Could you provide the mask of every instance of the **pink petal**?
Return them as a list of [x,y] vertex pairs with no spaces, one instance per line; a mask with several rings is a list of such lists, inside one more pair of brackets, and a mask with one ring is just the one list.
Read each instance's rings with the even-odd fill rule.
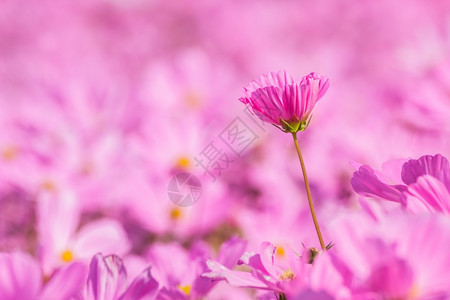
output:
[[216,260],[226,267],[231,269],[235,266],[247,247],[247,242],[237,237],[234,237],[223,243],[221,247],[218,256]]
[[444,176],[448,176],[450,172],[450,166],[448,160],[440,154],[434,156],[428,155],[423,156],[418,159],[414,159],[410,160],[403,165],[402,172],[402,178],[405,183],[409,185],[415,183],[420,176],[427,174],[444,181]]
[[385,264],[379,266],[374,269],[367,282],[369,288],[373,291],[375,291],[386,298],[391,299],[401,299],[407,296],[412,287],[414,276],[413,271],[407,262],[402,259],[396,259]]
[[70,299],[80,292],[86,280],[88,269],[86,265],[82,263],[76,262],[69,265],[65,266],[59,270],[51,277],[50,281],[46,284],[44,289],[40,296],[40,299],[45,300],[45,299],[62,300]]
[[263,289],[268,287],[264,283],[257,279],[253,277],[251,273],[247,272],[238,271],[234,271],[229,269],[217,262],[209,260],[207,260],[207,266],[212,271],[205,273],[201,276],[217,280],[225,280],[231,285],[237,287],[245,287],[258,288]]
[[155,299],[158,292],[158,288],[159,284],[151,275],[151,268],[148,268],[142,272],[131,284],[120,300],[137,300],[145,298],[146,300]]
[[441,212],[450,215],[450,194],[449,192],[443,183],[434,177],[429,175],[425,175],[418,178],[415,184],[410,185],[406,194],[407,209],[415,213],[426,212]]
[[19,252],[15,252],[11,253],[0,253],[0,299],[5,300],[35,300],[41,287],[41,273],[38,264],[27,254]]
[[403,202],[402,191],[405,187],[397,185],[395,186],[386,184],[379,180],[372,168],[366,165],[362,165],[358,171],[354,172],[351,181],[352,186],[355,191],[359,194],[365,196],[376,196],[388,200],[401,203]]
[[117,254],[121,255],[126,253],[129,250],[130,246],[127,235],[119,222],[113,220],[103,219],[105,220],[94,221],[84,226],[77,235],[74,242],[73,251],[75,256],[81,258],[86,258],[91,257],[96,253],[101,252],[107,254]]
[[125,291],[127,276],[121,258],[115,255],[111,255],[103,257],[101,254],[97,254],[92,258],[89,270],[89,274],[86,287],[86,300],[115,300]]

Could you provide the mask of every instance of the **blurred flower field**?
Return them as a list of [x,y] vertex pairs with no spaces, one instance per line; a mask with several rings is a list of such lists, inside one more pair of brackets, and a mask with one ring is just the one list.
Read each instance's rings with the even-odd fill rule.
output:
[[[22,1],[0,1],[0,300],[117,299],[280,299],[369,299],[373,300],[416,299],[450,299],[450,113],[450,2],[446,0],[357,1],[245,0],[183,2],[174,0]],[[291,133],[296,133],[309,178],[305,181]],[[319,240],[307,201],[312,199],[324,242]]]

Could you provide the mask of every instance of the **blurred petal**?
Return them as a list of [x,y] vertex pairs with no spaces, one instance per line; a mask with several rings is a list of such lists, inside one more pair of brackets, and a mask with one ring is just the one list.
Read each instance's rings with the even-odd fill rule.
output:
[[63,267],[55,273],[47,284],[46,284],[44,289],[40,296],[40,299],[45,300],[50,299],[57,300],[61,300],[70,299],[78,293],[80,292],[86,280],[88,269],[86,265],[82,263],[76,262],[69,265]]
[[235,266],[240,258],[243,254],[247,246],[247,242],[237,237],[234,237],[223,243],[218,254],[217,261],[226,267],[231,269]]
[[414,277],[413,270],[405,260],[398,258],[376,267],[372,272],[366,283],[370,289],[389,299],[400,299],[407,295],[412,288]]
[[81,258],[86,258],[90,257],[96,253],[101,252],[107,254],[116,254],[121,255],[126,253],[130,247],[127,235],[120,223],[114,220],[109,220],[105,219],[105,220],[94,221],[84,226],[78,233],[74,242],[73,250],[75,255]]
[[426,212],[441,212],[450,215],[450,193],[441,181],[429,175],[425,175],[420,177],[419,177],[415,183],[409,186],[406,195],[407,205],[407,209],[415,213]]
[[146,300],[155,299],[158,292],[158,288],[159,284],[151,275],[151,268],[148,268],[142,272],[131,284],[125,293],[120,298],[120,300],[135,300],[144,299]]
[[14,252],[10,253],[0,253],[0,299],[5,300],[35,300],[41,287],[41,273],[38,265],[29,255],[19,252]]
[[214,280],[226,280],[230,285],[238,287],[245,287],[264,288],[268,287],[263,283],[257,279],[249,272],[235,271],[231,270],[216,262],[209,260],[208,259],[207,266],[212,271],[202,274],[202,276],[210,278]]

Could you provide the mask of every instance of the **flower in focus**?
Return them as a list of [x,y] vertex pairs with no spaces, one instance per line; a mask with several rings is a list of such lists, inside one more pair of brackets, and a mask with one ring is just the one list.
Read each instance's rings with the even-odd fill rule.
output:
[[304,130],[307,126],[311,118],[311,113],[315,104],[326,92],[329,86],[329,79],[316,73],[311,73],[303,78],[299,83],[295,83],[292,77],[284,71],[280,71],[277,73],[272,72],[266,75],[262,75],[260,80],[255,80],[250,83],[248,87],[244,88],[244,97],[240,98],[240,101],[250,106],[255,114],[262,120],[273,124],[277,126],[282,130],[286,132],[295,132]]

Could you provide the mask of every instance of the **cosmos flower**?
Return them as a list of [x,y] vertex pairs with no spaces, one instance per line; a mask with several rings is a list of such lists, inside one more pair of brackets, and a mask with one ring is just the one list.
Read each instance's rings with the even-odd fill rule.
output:
[[107,253],[116,253],[120,255],[127,253],[130,248],[130,244],[125,231],[120,223],[113,219],[109,218],[104,218],[92,221],[85,224],[80,228],[79,227],[81,213],[79,206],[74,195],[70,192],[61,191],[61,194],[49,193],[43,194],[38,198],[39,202],[38,209],[38,223],[37,227],[39,242],[39,255],[41,266],[45,275],[49,275],[56,269],[63,265],[77,261],[81,261],[88,262],[93,255],[100,251]]
[[[423,156],[418,159],[412,159],[405,162],[399,167],[389,170],[385,167],[382,173],[378,172],[366,165],[361,166],[353,175],[351,182],[354,189],[358,194],[368,197],[375,197],[395,202],[401,203],[403,208],[412,213],[431,212],[438,212],[450,215],[450,165],[448,161],[444,156],[438,154],[434,156],[428,155]],[[387,166],[400,166],[400,164],[391,161]],[[385,175],[383,173],[391,173],[390,176]]]
[[207,264],[210,271],[202,275],[215,280],[224,280],[233,286],[240,287],[248,287],[263,291],[257,299],[273,299],[273,293],[278,294],[281,300],[285,296],[289,299],[303,300],[304,299],[343,299],[349,295],[349,291],[344,285],[344,277],[337,268],[332,265],[328,256],[327,252],[318,252],[314,260],[314,264],[310,263],[305,259],[310,256],[308,253],[310,249],[300,255],[292,249],[284,250],[284,248],[275,246],[269,242],[263,242],[258,253],[250,252],[245,252],[238,261],[238,265],[243,265],[242,269],[250,269],[250,272],[246,271],[230,269],[234,265],[226,265],[219,261],[207,260]]
[[441,214],[431,215],[413,215],[398,211],[379,221],[372,220],[363,214],[345,214],[333,223],[331,231],[336,238],[333,250],[328,253],[331,258],[329,266],[333,265],[344,279],[344,283],[351,291],[352,295],[351,299],[446,299],[450,296],[448,289],[450,279],[448,266],[450,258],[448,255],[438,253],[446,248],[450,240],[450,220]]
[[242,102],[252,108],[253,112],[263,121],[271,123],[275,125],[285,132],[295,132],[304,130],[307,126],[311,118],[311,113],[316,102],[324,96],[329,86],[329,79],[316,73],[311,73],[303,78],[299,83],[294,82],[293,78],[284,71],[280,71],[277,73],[272,72],[266,75],[262,75],[260,79],[252,81],[248,87],[244,88],[244,97],[238,99]]
[[65,299],[72,299],[78,292],[82,286],[87,272],[87,268],[83,263],[75,262],[63,267],[54,273],[48,282],[43,285],[42,278],[42,274],[38,262],[28,254],[20,251],[15,251],[10,253],[0,253],[0,299],[8,300],[19,299],[23,300],[50,299],[60,300]]
[[244,287],[248,287],[265,290],[270,290],[279,293],[284,293],[289,290],[293,289],[293,285],[299,286],[303,285],[302,277],[304,265],[299,256],[292,252],[287,253],[282,258],[276,257],[277,249],[272,243],[264,242],[261,246],[259,253],[249,252],[244,253],[238,263],[240,265],[247,265],[252,271],[250,272],[231,270],[230,266],[226,266],[217,261],[210,260],[206,261],[210,272],[202,274],[203,276],[218,280],[225,280],[233,286]]

